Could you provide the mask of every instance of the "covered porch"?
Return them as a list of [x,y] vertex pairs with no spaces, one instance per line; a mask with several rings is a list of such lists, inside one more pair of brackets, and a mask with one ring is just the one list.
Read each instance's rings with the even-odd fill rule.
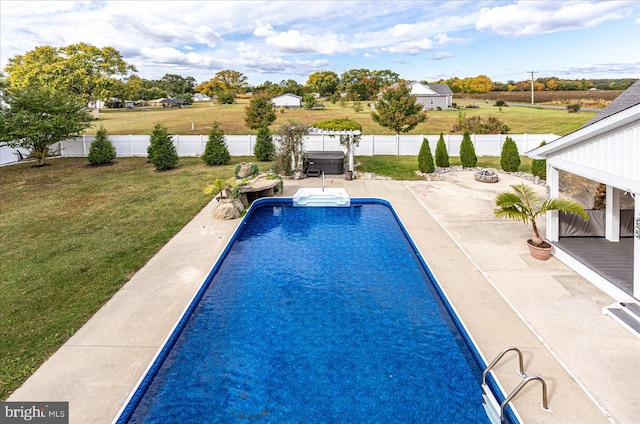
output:
[[640,190],[640,81],[638,81],[580,129],[548,144],[528,152],[530,157],[547,160],[547,197],[562,197],[569,183],[563,177],[568,173],[601,185],[599,197],[603,204],[596,205],[593,198],[591,206],[583,204],[586,210],[592,206],[593,220],[567,236],[566,228],[562,228],[560,213],[556,211],[547,213],[547,238],[555,247],[555,256],[618,301],[640,300],[640,202],[637,197]]

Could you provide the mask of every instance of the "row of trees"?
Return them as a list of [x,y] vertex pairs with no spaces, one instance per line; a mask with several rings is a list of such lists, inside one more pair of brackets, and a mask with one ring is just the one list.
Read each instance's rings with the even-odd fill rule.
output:
[[[580,79],[563,79],[555,77],[541,77],[534,80],[534,91],[571,91],[588,90],[593,88],[601,90],[625,90],[637,80],[633,79],[598,79],[594,80]],[[510,80],[505,83],[501,82],[493,81],[488,77],[484,75],[475,76],[462,79],[455,77],[447,79],[440,79],[437,83],[448,85],[454,93],[484,93],[494,91],[531,91],[531,80],[522,80],[518,81]],[[427,80],[421,82],[428,84]]]

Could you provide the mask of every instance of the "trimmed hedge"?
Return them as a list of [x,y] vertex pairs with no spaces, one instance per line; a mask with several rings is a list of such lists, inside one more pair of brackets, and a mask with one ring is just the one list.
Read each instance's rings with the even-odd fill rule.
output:
[[502,147],[500,165],[503,170],[509,172],[514,172],[518,171],[521,161],[516,143],[511,137],[506,137]]
[[425,173],[433,173],[435,170],[433,159],[430,148],[429,143],[427,138],[423,138],[423,141],[419,152],[418,159],[418,165],[420,172]]

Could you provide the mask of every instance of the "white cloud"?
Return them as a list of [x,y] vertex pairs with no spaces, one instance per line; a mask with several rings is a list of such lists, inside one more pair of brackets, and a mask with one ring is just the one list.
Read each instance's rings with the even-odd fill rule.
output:
[[345,41],[335,34],[328,34],[317,36],[313,36],[309,34],[304,34],[297,30],[293,29],[279,33],[270,25],[257,21],[257,26],[252,35],[266,39],[265,44],[276,49],[281,52],[294,54],[307,53],[317,53],[329,55],[334,55],[340,53],[352,53],[352,50]]
[[477,30],[488,30],[503,35],[514,35],[518,36],[550,33],[575,29],[592,27],[603,21],[620,18],[624,13],[638,7],[634,2],[616,1],[593,2],[575,1],[518,1],[517,3],[490,8],[483,8],[480,12],[476,25]]
[[383,48],[380,50],[395,54],[417,55],[434,48],[434,44],[431,40],[427,38],[423,38],[422,40],[416,41],[412,41],[401,43],[388,47]]
[[447,52],[439,52],[429,56],[429,59],[436,60],[440,60],[450,58],[455,56],[451,53]]

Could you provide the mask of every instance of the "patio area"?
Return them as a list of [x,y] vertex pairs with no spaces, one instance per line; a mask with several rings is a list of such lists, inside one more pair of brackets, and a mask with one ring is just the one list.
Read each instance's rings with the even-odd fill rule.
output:
[[[472,171],[446,173],[443,181],[393,181],[360,179],[346,182],[342,176],[325,179],[325,187],[345,188],[352,197],[379,197],[390,201],[487,362],[507,346],[517,346],[524,352],[526,373],[543,377],[548,384],[550,411],[542,410],[539,385],[529,385],[514,399],[513,404],[525,423],[628,423],[640,421],[640,341],[601,311],[612,299],[556,259],[542,262],[531,258],[525,243],[530,229],[517,222],[497,219],[492,213],[495,195],[524,180],[502,173],[497,184],[483,184],[474,180]],[[241,220],[221,221],[213,219],[213,203],[206,207],[123,287],[109,302],[23,385],[8,400],[62,400],[69,401],[71,423],[108,423],[113,420],[224,248]],[[520,382],[515,359],[506,357],[493,370],[507,394]],[[320,179],[308,178],[300,181],[284,181],[284,195],[290,197],[301,187],[320,187]]]

